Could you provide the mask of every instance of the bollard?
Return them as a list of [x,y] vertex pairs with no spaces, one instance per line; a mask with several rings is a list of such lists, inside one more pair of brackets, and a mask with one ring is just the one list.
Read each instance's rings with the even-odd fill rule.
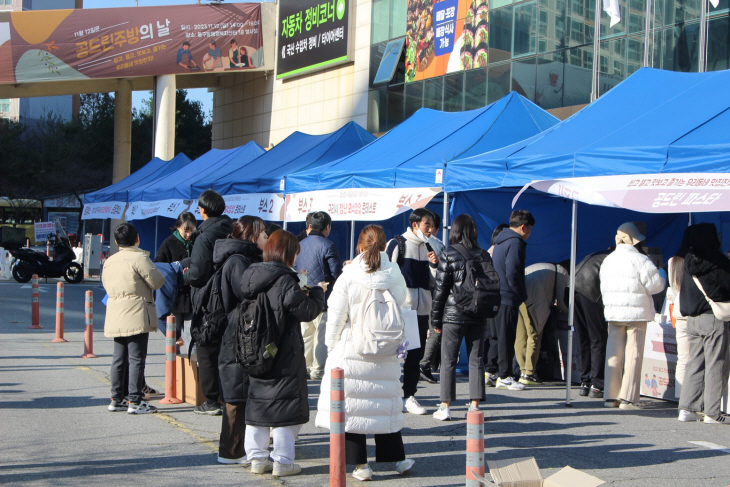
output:
[[481,411],[472,411],[467,413],[467,442],[466,465],[466,487],[478,487],[482,484],[472,475],[476,473],[479,477],[483,478],[485,474],[484,457],[484,413]]
[[84,346],[84,353],[80,358],[98,358],[93,352],[93,293],[91,290],[87,290],[85,294],[85,323]]
[[50,241],[47,241],[46,255],[50,258],[51,253],[50,246]]
[[345,431],[345,413],[344,380],[344,370],[341,368],[332,368],[331,373],[330,421],[330,468],[329,473],[330,483],[330,487],[345,487],[346,483]]
[[176,371],[175,362],[176,348],[175,344],[176,340],[176,318],[171,315],[167,317],[166,336],[166,362],[165,385],[165,398],[159,401],[162,404],[180,404],[183,400],[176,398]]
[[39,292],[38,275],[33,273],[32,278],[32,323],[29,329],[42,329],[39,323]]
[[57,285],[56,314],[56,337],[51,341],[54,343],[66,342],[63,336],[64,336],[64,283],[60,282]]

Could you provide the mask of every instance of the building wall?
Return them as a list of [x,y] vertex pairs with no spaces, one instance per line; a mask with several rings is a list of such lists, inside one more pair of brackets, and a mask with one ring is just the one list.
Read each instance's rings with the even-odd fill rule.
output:
[[350,120],[367,127],[370,50],[370,38],[371,0],[352,0],[356,4],[354,45],[353,50],[354,62],[286,80],[275,80],[274,73],[240,73],[221,77],[221,85],[214,92],[213,127],[213,148],[224,149],[235,147],[252,140],[266,148],[279,143],[295,131],[313,134],[322,134],[335,131]]

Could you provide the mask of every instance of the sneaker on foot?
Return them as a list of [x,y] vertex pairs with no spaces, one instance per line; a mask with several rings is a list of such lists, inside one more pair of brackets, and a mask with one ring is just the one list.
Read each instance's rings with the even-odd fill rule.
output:
[[426,409],[420,405],[414,396],[410,396],[405,402],[405,407],[408,412],[412,414],[423,415],[427,414]]
[[159,411],[156,407],[149,404],[145,401],[141,401],[138,403],[132,403],[130,402],[126,413],[133,414],[144,414],[155,413]]
[[704,418],[703,422],[705,423],[712,424],[719,424],[730,425],[730,418],[724,414],[720,414],[719,416],[715,418],[711,418],[710,416],[705,415]]
[[367,464],[357,465],[352,475],[355,479],[362,481],[370,481],[372,478],[373,472],[370,466],[366,463]]
[[301,473],[301,466],[295,463],[289,464],[282,464],[278,462],[274,462],[272,471],[272,475],[276,477],[289,476],[295,475]]
[[698,421],[699,419],[697,413],[693,411],[691,411],[680,409],[679,412],[678,417],[678,421],[683,422],[687,422]]
[[324,373],[323,371],[314,371],[309,373],[309,376],[311,380],[322,380]]
[[589,393],[588,394],[589,397],[594,398],[603,398],[603,390],[597,388],[593,386],[592,386]]
[[194,412],[198,414],[205,414],[214,416],[218,416],[222,415],[222,412],[220,406],[217,402],[211,403],[207,401],[202,404],[194,408]]
[[473,406],[471,402],[468,402],[467,405],[467,412],[475,411],[479,411],[478,405],[477,407]]
[[582,383],[579,392],[579,396],[585,397],[589,394],[591,386],[589,383]]
[[128,400],[127,399],[123,399],[119,401],[112,399],[110,404],[108,407],[108,411],[114,412],[119,411],[124,411],[128,410],[129,404]]
[[526,385],[532,386],[536,386],[542,384],[542,381],[534,375],[522,374],[519,380],[519,383]]
[[221,457],[220,454],[217,458],[217,462],[223,464],[238,464],[246,466],[250,466],[251,461],[248,461],[246,456],[244,455],[243,457],[236,459],[232,459]]
[[159,395],[159,392],[151,387],[145,383],[144,387],[143,387],[142,391],[144,394],[155,395]]
[[497,380],[498,380],[497,376],[488,372],[486,373],[485,374],[485,383],[486,387],[496,387]]
[[269,458],[265,459],[254,459],[251,461],[251,465],[250,469],[252,473],[257,474],[263,474],[268,471],[273,471],[273,464]]
[[401,475],[403,475],[410,470],[411,470],[415,463],[415,461],[411,459],[406,459],[404,460],[396,463],[396,471]]
[[431,384],[435,384],[439,382],[434,378],[430,369],[431,368],[421,367],[420,370],[420,380],[426,381],[427,382]]
[[644,408],[643,404],[639,403],[634,403],[624,400],[622,400],[619,406],[620,409],[625,410],[640,410],[644,409]]
[[450,408],[448,407],[444,407],[443,405],[439,405],[438,409],[437,411],[433,413],[433,417],[438,420],[443,421],[447,421],[451,419],[450,412]]
[[621,401],[617,400],[605,400],[604,405],[604,407],[613,408],[618,408],[620,405]]
[[506,389],[516,391],[520,391],[526,389],[525,385],[515,381],[512,377],[508,377],[504,379],[500,378],[497,380],[496,389]]

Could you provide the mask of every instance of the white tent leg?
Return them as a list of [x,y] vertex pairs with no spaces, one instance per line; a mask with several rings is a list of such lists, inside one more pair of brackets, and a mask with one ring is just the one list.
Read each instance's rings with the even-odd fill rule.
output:
[[442,235],[442,241],[445,247],[448,245],[448,228],[449,222],[448,199],[448,193],[444,192],[443,202]]
[[572,407],[571,400],[572,374],[572,360],[573,338],[574,325],[575,303],[574,297],[575,289],[575,274],[577,247],[577,201],[573,199],[572,214],[571,239],[570,281],[569,302],[569,328],[567,362],[566,367],[567,371],[566,376],[566,407]]
[[285,194],[284,199],[284,211],[283,226],[283,230],[287,230],[287,199]]
[[350,260],[354,259],[355,255],[355,222],[353,219],[351,222],[350,243]]

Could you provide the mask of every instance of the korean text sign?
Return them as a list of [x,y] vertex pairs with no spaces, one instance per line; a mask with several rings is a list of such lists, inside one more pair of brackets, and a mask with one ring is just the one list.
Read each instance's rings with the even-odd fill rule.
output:
[[263,41],[260,4],[201,5],[100,9],[78,9],[11,12],[9,26],[10,36],[9,49],[0,49],[0,65],[13,67],[0,72],[0,82],[28,82],[109,78],[189,73],[257,68],[256,61],[261,65]]
[[277,79],[293,76],[316,69],[347,61],[349,57],[350,23],[352,0],[279,0],[279,15],[277,57]]

